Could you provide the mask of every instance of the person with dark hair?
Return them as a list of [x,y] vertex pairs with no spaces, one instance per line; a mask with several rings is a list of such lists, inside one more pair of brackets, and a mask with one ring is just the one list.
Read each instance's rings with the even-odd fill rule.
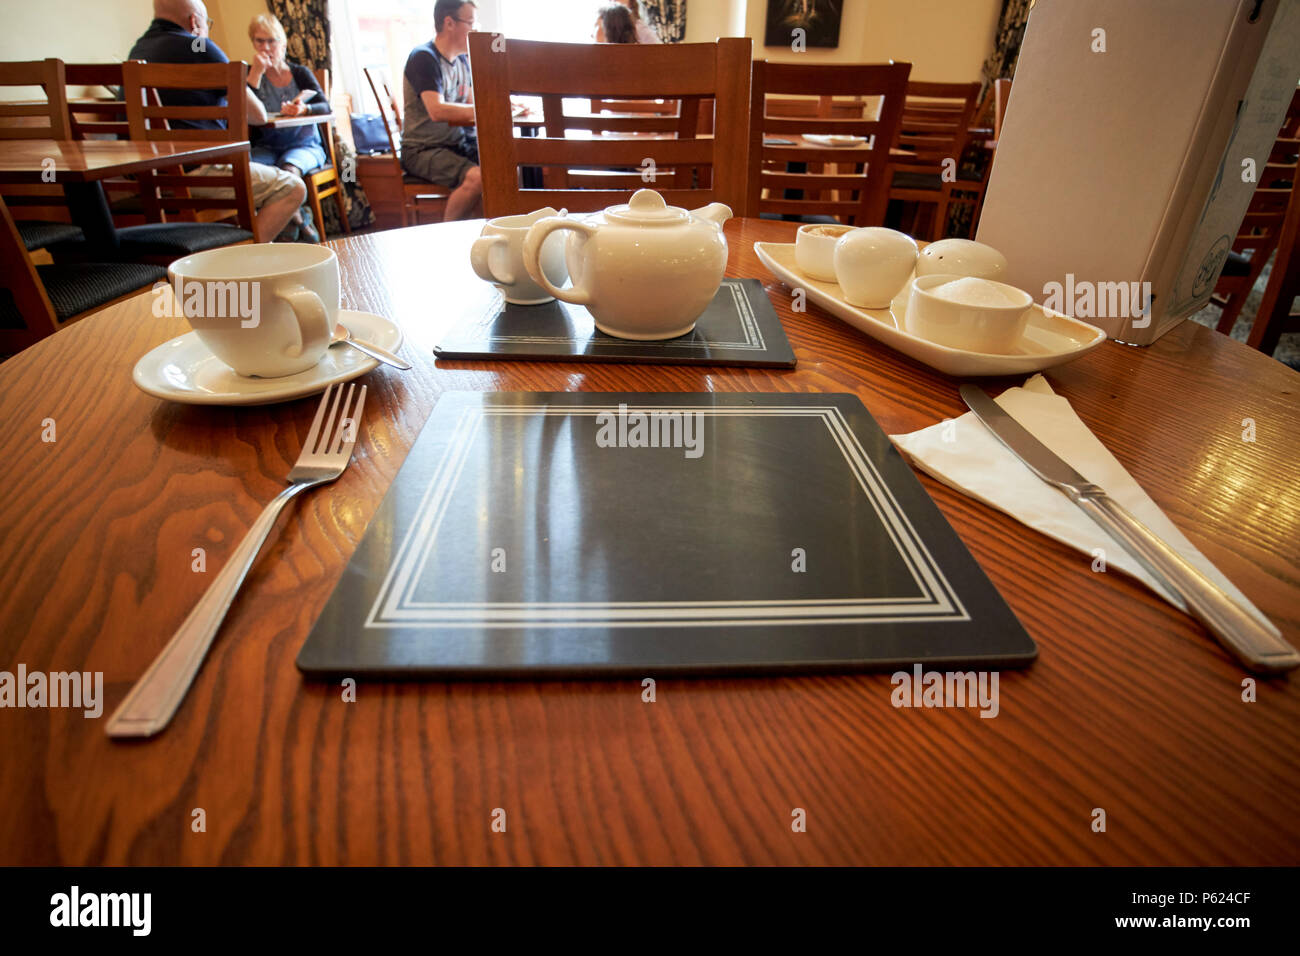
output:
[[[153,0],[154,20],[132,48],[128,57],[155,63],[228,63],[228,57],[209,36],[210,21],[203,0]],[[301,179],[281,169],[253,161],[249,163],[252,194],[255,211],[253,230],[257,242],[269,242],[278,237],[295,238],[298,234],[299,208],[307,193]],[[159,89],[161,102],[170,106],[226,106],[225,90]],[[245,91],[244,109],[250,126],[255,127],[267,123],[266,110],[251,88]],[[222,129],[225,121],[213,119],[170,120],[171,128]],[[231,187],[194,187],[194,195],[235,196]],[[203,174],[230,175],[230,165],[203,165]]]
[[597,43],[631,44],[637,43],[634,21],[627,7],[613,2],[600,8],[597,17],[593,36]]
[[628,9],[634,22],[636,42],[642,44],[661,44],[662,40],[655,29],[645,21],[639,0],[618,0],[619,3]]
[[476,24],[476,3],[459,0],[437,0],[434,11],[436,33],[434,39],[415,48],[409,56],[402,76],[406,122],[402,137],[401,160],[405,172],[435,184],[453,187],[445,212],[445,221],[476,218],[482,215],[482,185],[474,120],[473,91],[468,55],[468,35]]

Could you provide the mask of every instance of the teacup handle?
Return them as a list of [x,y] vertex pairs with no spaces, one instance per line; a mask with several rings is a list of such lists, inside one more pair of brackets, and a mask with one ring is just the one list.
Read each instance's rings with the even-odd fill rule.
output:
[[500,234],[481,236],[474,241],[471,247],[470,254],[471,264],[476,274],[485,281],[507,286],[513,285],[517,278],[507,270],[504,276],[496,276],[491,269],[489,256],[492,248],[499,244],[503,245],[509,243],[507,237]]
[[285,351],[288,356],[297,357],[328,346],[333,332],[328,312],[323,301],[315,291],[299,284],[286,290],[277,290],[277,296],[289,304],[295,315],[298,341],[296,346]]
[[547,217],[533,224],[525,236],[522,252],[524,265],[532,279],[555,298],[576,305],[587,306],[591,302],[589,269],[581,286],[576,285],[567,289],[559,289],[549,281],[541,267],[540,255],[543,244],[553,231],[565,229],[580,233],[586,238],[590,238],[598,228],[586,222],[560,217]]

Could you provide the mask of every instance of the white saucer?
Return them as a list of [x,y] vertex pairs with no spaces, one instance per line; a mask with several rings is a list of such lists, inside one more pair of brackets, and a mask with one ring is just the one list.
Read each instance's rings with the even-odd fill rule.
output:
[[860,136],[829,134],[803,134],[803,139],[807,142],[826,147],[834,147],[838,148],[858,146],[865,144],[867,138]]
[[[322,392],[328,385],[353,379],[375,368],[380,362],[342,343],[330,347],[315,368],[289,376],[263,379],[240,376],[214,356],[192,331],[165,343],[143,356],[134,367],[133,380],[140,389],[155,397],[181,403],[224,405],[260,405],[286,401]],[[340,310],[337,318],[358,338],[395,352],[404,340],[400,328],[388,319],[364,312]]]
[[919,337],[905,329],[903,308],[896,302],[894,309],[861,309],[846,303],[838,283],[814,280],[805,276],[796,266],[793,243],[756,242],[753,247],[759,259],[774,276],[791,287],[803,288],[809,301],[868,335],[906,355],[949,375],[958,377],[1016,375],[1035,372],[1071,361],[1105,341],[1106,334],[1096,327],[1036,304],[1031,310],[1023,337],[1008,354],[974,352],[944,346]]

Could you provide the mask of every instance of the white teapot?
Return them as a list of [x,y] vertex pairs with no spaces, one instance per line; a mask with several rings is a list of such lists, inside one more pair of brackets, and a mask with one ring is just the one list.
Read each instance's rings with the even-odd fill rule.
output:
[[[667,206],[660,193],[644,188],[635,192],[628,203],[612,206],[584,221],[559,217],[544,218],[530,226],[523,245],[523,262],[531,278],[557,299],[587,307],[600,330],[610,335],[635,340],[660,340],[688,334],[713,299],[721,283],[727,260],[727,246],[721,225],[733,215],[728,206],[717,202],[693,211]],[[538,265],[542,244],[553,231],[572,230],[566,245],[566,260],[573,287],[565,289],[555,288]]]

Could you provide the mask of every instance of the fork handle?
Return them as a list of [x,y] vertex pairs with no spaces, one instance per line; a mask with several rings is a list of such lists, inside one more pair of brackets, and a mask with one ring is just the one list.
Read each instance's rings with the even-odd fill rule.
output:
[[110,737],[150,737],[166,727],[179,706],[199,669],[246,575],[284,507],[298,493],[323,481],[308,481],[291,483],[265,507],[221,570],[174,635],[109,719],[105,730]]

